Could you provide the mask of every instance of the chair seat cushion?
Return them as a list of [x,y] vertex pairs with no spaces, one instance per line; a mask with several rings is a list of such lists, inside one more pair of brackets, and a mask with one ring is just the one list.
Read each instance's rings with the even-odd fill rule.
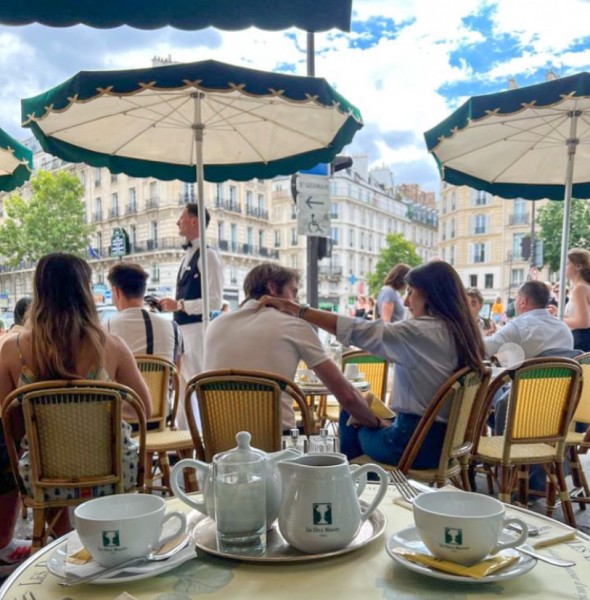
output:
[[[555,460],[556,456],[556,449],[548,444],[542,443],[533,443],[529,444],[511,445],[510,462],[519,463],[525,462],[530,464],[541,463]],[[502,461],[504,442],[504,436],[480,437],[480,439],[476,457],[484,462],[494,462],[501,463]]]
[[590,445],[590,443],[584,443],[585,432],[577,432],[571,431],[567,433],[566,442],[567,445]]
[[[410,469],[406,474],[408,478],[430,483],[437,481],[438,469]],[[376,461],[367,455],[362,455],[351,460],[350,463],[361,465],[370,463],[378,465],[387,471],[391,471],[398,468],[397,466]],[[460,474],[461,470],[461,465],[456,459],[452,459],[445,474],[445,478],[449,479]]]
[[160,431],[148,432],[146,438],[146,448],[147,452],[151,452],[168,451],[190,449],[194,447],[193,441],[190,432],[186,431],[175,431],[168,430],[164,431]]

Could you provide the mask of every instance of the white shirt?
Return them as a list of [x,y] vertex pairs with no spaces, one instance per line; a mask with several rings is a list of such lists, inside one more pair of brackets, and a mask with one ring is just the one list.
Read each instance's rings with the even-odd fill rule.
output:
[[[438,389],[457,369],[458,358],[454,343],[446,324],[442,320],[427,316],[385,324],[383,320],[369,321],[342,316],[337,317],[337,339],[346,346],[354,345],[376,355],[381,356],[394,363],[394,373],[392,397],[392,409],[397,413],[403,412],[422,416]],[[446,412],[436,418],[446,422]]]
[[[310,324],[269,307],[258,310],[259,303],[255,300],[249,300],[237,311],[222,314],[211,322],[207,329],[205,340],[205,370],[230,368],[260,370],[277,373],[293,381],[300,359],[311,369],[331,358],[322,345],[317,334]],[[295,417],[290,396],[285,396],[283,400],[282,425],[285,430],[295,426]]]
[[550,314],[546,308],[534,309],[523,313],[509,322],[492,335],[483,339],[487,356],[496,354],[504,344],[513,343],[521,347],[524,352],[524,359],[536,358],[541,352],[552,349],[573,349],[573,336],[570,329],[564,322]]
[[[122,338],[134,354],[146,353],[147,349],[146,326],[141,307],[132,307],[122,310],[106,322],[105,328],[110,332]],[[153,329],[153,354],[175,362],[175,344],[174,323],[164,317],[153,312],[147,311]],[[183,343],[180,329],[177,325],[177,354],[182,353]]]

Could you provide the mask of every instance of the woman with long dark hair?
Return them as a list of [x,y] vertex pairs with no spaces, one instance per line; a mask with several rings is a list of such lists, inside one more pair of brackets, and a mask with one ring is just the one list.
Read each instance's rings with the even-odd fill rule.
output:
[[[483,371],[484,350],[481,337],[470,311],[465,289],[456,271],[448,263],[437,261],[413,268],[406,277],[408,288],[405,303],[412,315],[410,319],[390,324],[381,320],[370,322],[338,315],[300,305],[292,301],[268,297],[261,298],[260,302],[299,317],[335,335],[345,346],[356,346],[393,362],[395,371],[392,395],[392,407],[397,416],[393,422],[382,422],[380,429],[347,426],[348,414],[342,410],[340,422],[341,449],[350,458],[365,454],[378,461],[394,464],[398,462],[419,421],[437,390],[454,372],[466,366]],[[446,427],[444,412],[434,424],[414,462],[414,468],[432,468],[437,466]]]
[[[25,330],[5,340],[0,352],[0,405],[12,390],[33,382],[62,379],[85,379],[112,380],[134,389],[140,397],[147,417],[151,414],[151,401],[148,389],[139,371],[132,353],[121,339],[106,332],[101,326],[91,290],[92,272],[87,262],[71,254],[54,253],[45,256],[38,262],[34,278],[34,295],[26,317]],[[18,497],[14,480],[11,487],[7,485],[8,478],[0,476],[0,512],[3,516],[0,531],[0,567],[3,559],[9,562],[2,550],[11,546],[20,548],[20,552],[11,554],[20,559],[26,557],[30,543],[25,544],[11,539],[18,512]],[[126,482],[131,486],[137,473],[137,451],[135,443],[129,439],[130,427],[124,422],[125,439],[129,441],[123,459]],[[66,531],[70,524],[65,516],[56,527],[60,534]],[[0,475],[10,468],[6,456],[0,456]],[[22,475],[29,467],[28,458],[24,455],[18,468]],[[47,494],[64,495],[62,490],[48,488]]]
[[563,320],[572,331],[574,338],[574,348],[582,350],[586,352],[590,351],[590,254],[588,250],[575,248],[568,251],[566,273],[573,286],[569,301],[565,307]]

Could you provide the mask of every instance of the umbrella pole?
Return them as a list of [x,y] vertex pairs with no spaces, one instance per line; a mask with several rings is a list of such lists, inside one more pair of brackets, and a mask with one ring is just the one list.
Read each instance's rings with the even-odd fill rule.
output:
[[566,275],[567,255],[569,247],[569,235],[571,211],[573,177],[575,156],[576,150],[579,140],[576,136],[577,128],[577,120],[582,111],[571,111],[569,116],[571,120],[570,125],[570,135],[566,142],[567,146],[568,158],[566,170],[564,205],[564,211],[562,229],[562,240],[560,264],[560,283],[558,315],[562,320],[565,307],[566,285]]
[[197,199],[199,215],[199,246],[201,261],[201,285],[203,312],[203,336],[210,319],[209,297],[208,286],[208,271],[206,241],[206,226],[204,192],[204,174],[203,151],[203,134],[205,126],[202,122],[201,109],[201,102],[204,95],[200,92],[196,92],[192,95],[195,100],[194,107],[194,122],[192,126],[194,132],[196,156]]

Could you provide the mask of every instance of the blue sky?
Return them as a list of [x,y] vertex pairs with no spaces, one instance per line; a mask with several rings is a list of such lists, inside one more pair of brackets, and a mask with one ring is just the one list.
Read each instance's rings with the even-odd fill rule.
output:
[[[506,90],[511,77],[521,86],[543,82],[549,69],[562,76],[590,69],[590,0],[560,0],[559,4],[534,0],[454,0],[442,3],[435,0],[353,0],[352,33],[346,34],[336,30],[316,35],[316,74],[324,77],[362,111],[365,125],[345,151],[368,154],[371,165],[390,165],[397,183],[419,183],[424,189],[438,192],[439,180],[434,161],[427,152],[422,133],[435,125],[471,95]],[[30,134],[20,127],[20,98],[37,94],[56,85],[81,70],[149,67],[153,56],[171,57],[174,61],[185,62],[210,58],[260,69],[306,74],[305,34],[297,30],[271,33],[251,28],[241,32],[224,32],[212,29],[188,33],[169,28],[153,31],[140,31],[124,27],[112,30],[95,30],[81,26],[59,30],[33,25],[24,27],[0,27],[0,126],[16,137],[23,138]]]

